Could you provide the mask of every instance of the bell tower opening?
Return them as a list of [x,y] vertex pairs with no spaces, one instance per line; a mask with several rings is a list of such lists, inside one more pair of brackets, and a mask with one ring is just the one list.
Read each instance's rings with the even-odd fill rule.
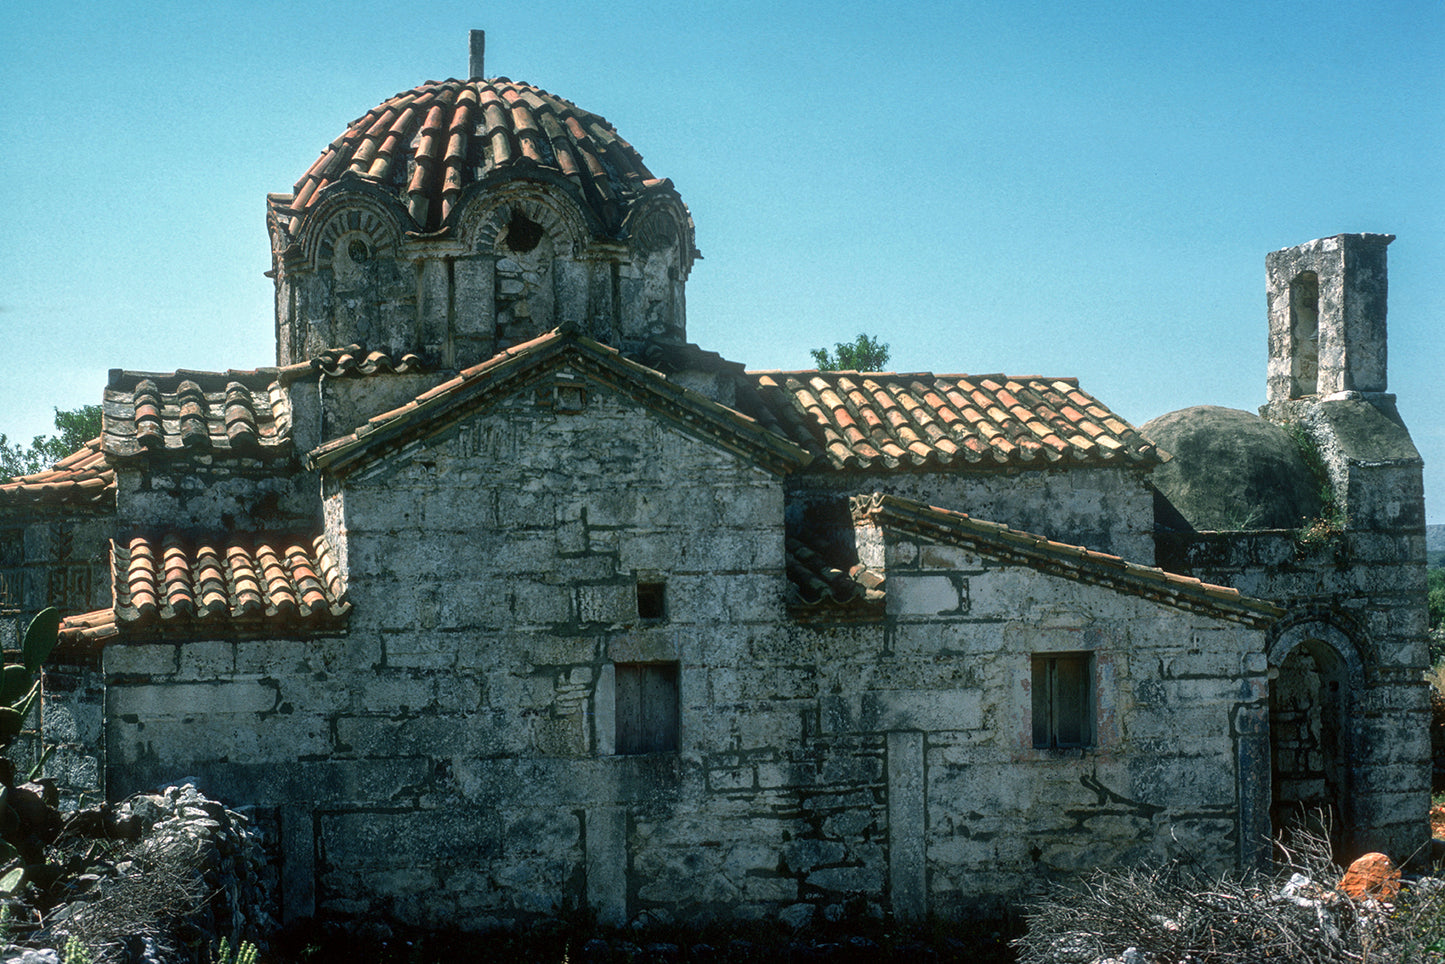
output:
[[1319,280],[1315,271],[1303,271],[1290,282],[1289,300],[1292,378],[1290,397],[1297,398],[1318,394],[1319,340]]
[[1313,397],[1325,400],[1343,393],[1375,394],[1387,391],[1386,366],[1387,247],[1395,236],[1376,234],[1341,234],[1270,253],[1266,258],[1269,340],[1268,399],[1270,406]]

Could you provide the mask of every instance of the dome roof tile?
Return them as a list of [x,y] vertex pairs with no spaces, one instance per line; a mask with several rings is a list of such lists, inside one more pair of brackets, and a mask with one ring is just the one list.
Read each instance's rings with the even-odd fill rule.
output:
[[530,167],[553,171],[572,182],[604,227],[615,231],[630,199],[664,182],[655,179],[638,154],[606,120],[540,88],[505,78],[433,81],[400,93],[353,121],[344,133],[329,145],[294,186],[292,197],[275,199],[292,235],[324,189],[348,172],[397,191],[421,231],[435,231],[449,217],[462,190],[471,183],[501,170]]

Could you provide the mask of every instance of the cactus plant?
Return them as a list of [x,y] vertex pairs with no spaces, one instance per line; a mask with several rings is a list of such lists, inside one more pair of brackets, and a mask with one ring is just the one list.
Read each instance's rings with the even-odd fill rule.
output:
[[[14,894],[30,879],[46,877],[42,844],[59,828],[59,819],[46,795],[28,787],[15,787],[14,766],[6,761],[0,768],[0,875],[0,895]],[[18,738],[32,709],[39,698],[41,687],[39,669],[57,644],[60,616],[55,608],[47,608],[33,618],[24,634],[18,662],[6,661],[0,669],[0,755]],[[19,866],[10,866],[19,858]]]
[[19,663],[6,662],[0,672],[0,751],[4,750],[19,736],[29,712],[39,695],[40,687],[38,671],[57,643],[60,614],[55,608],[47,608],[35,616],[27,627],[22,644]]

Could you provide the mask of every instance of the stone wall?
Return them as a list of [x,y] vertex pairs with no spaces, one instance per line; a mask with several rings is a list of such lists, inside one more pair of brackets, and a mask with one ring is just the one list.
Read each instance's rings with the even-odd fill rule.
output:
[[120,536],[128,535],[127,527],[163,532],[194,530],[215,532],[218,527],[231,531],[259,531],[315,527],[316,475],[298,471],[290,463],[231,457],[200,466],[194,461],[136,460],[116,466],[117,503],[121,507],[115,520],[121,527]]
[[0,512],[0,642],[7,648],[17,648],[30,619],[40,610],[54,605],[64,613],[84,612],[108,606],[111,600],[109,541],[114,522],[113,509],[95,510],[61,506],[50,508],[26,505],[23,513],[14,511]]
[[[1161,854],[1175,838],[1229,864],[1258,818],[1235,795],[1264,681],[1260,633],[1103,588],[903,542],[888,547],[889,615],[871,623],[793,622],[785,612],[783,480],[625,400],[594,389],[576,415],[538,407],[526,392],[393,458],[361,467],[328,487],[328,538],[343,551],[353,613],[344,638],[114,644],[105,649],[107,786],[112,797],[184,775],[224,800],[273,808],[281,815],[284,897],[292,912],[388,913],[416,923],[488,927],[590,905],[606,921],[779,917],[795,923],[869,906],[907,916],[966,914],[975,895],[1007,895],[1057,872],[1084,870],[1111,854]],[[1063,651],[1092,660],[1098,739],[1085,749],[1035,749],[1030,724],[1032,658]],[[639,678],[654,708],[675,692],[677,724],[651,752],[628,752]],[[663,586],[657,611],[638,586]]]
[[[861,717],[870,701],[885,707],[893,733],[912,731],[921,751],[927,808],[915,810],[910,821],[926,842],[928,910],[949,915],[962,913],[982,894],[998,894],[1060,873],[1187,852],[1219,868],[1248,859],[1268,827],[1248,788],[1267,776],[1268,759],[1257,747],[1267,681],[1261,631],[1225,620],[1189,614],[1147,599],[989,560],[974,552],[900,537],[886,544],[890,652],[881,656],[873,693],[862,696]],[[1093,729],[1079,748],[1039,746],[1036,718],[1039,706],[1030,664],[1065,654],[1088,665]]]
[[972,517],[1112,554],[1143,565],[1154,564],[1154,496],[1145,470],[1133,468],[1068,468],[991,473],[987,472],[933,471],[845,472],[809,471],[788,476],[789,523],[815,532],[829,527],[838,533],[840,546],[853,538],[846,505],[849,496],[877,491],[968,513]]
[[1244,593],[1278,601],[1289,610],[1271,637],[1281,664],[1292,645],[1317,639],[1354,656],[1354,663],[1338,682],[1352,690],[1349,721],[1347,799],[1335,801],[1340,816],[1362,829],[1347,845],[1353,851],[1381,850],[1403,856],[1411,854],[1429,838],[1424,818],[1429,798],[1428,690],[1422,676],[1427,663],[1423,565],[1411,562],[1413,556],[1423,557],[1423,537],[1409,528],[1393,533],[1348,531],[1312,544],[1302,544],[1296,531],[1169,534],[1160,536],[1160,562],[1164,567],[1239,588]]

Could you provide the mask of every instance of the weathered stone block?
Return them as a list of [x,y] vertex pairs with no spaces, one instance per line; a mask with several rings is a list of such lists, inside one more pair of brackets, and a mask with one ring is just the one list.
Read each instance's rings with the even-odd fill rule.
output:
[[890,612],[901,618],[913,616],[934,617],[946,614],[958,614],[968,611],[968,582],[964,577],[949,575],[930,575],[896,574],[888,580],[888,596]]
[[208,717],[267,712],[275,709],[278,702],[278,685],[262,681],[236,681],[227,680],[210,683],[176,683],[145,685],[112,685],[108,693],[108,710],[114,717],[135,716],[147,719],[162,719],[189,716]]
[[907,730],[966,730],[982,727],[981,696],[977,691],[958,691],[901,690],[866,693],[862,702],[861,728],[872,731]]
[[117,644],[106,647],[103,652],[104,667],[107,674],[131,676],[167,676],[176,673],[179,663],[178,647],[174,644],[158,643],[139,643],[129,645]]

